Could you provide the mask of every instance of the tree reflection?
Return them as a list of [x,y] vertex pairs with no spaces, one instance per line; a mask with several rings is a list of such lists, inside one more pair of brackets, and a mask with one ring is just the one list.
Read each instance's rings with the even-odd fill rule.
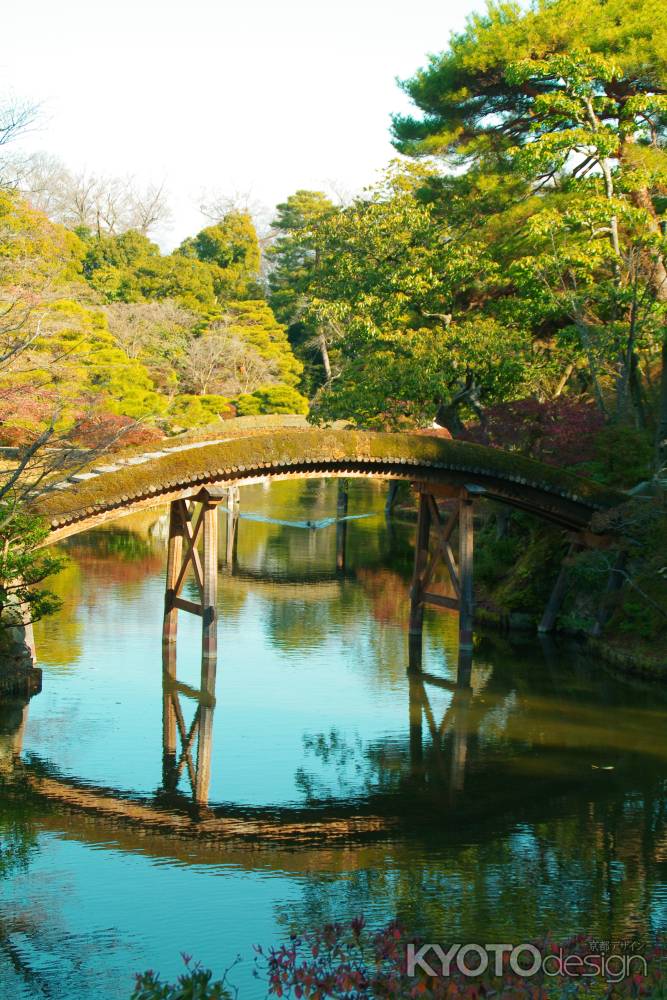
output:
[[[658,888],[667,856],[663,782],[667,757],[664,730],[665,709],[658,694],[608,677],[597,664],[568,649],[518,647],[499,636],[481,637],[470,664],[458,659],[455,615],[428,614],[419,655],[409,650],[405,631],[414,526],[387,525],[382,515],[383,491],[351,484],[349,512],[377,510],[379,518],[348,522],[346,572],[336,574],[335,526],[310,532],[274,523],[239,521],[234,564],[220,566],[220,628],[243,627],[247,610],[264,643],[299,661],[307,650],[331,648],[368,698],[370,714],[381,691],[398,700],[403,722],[365,730],[361,714],[333,727],[303,715],[303,751],[296,774],[297,801],[248,807],[223,800],[208,801],[212,766],[228,774],[229,761],[213,754],[214,672],[190,689],[178,679],[174,650],[166,652],[163,677],[162,773],[156,768],[153,797],[108,804],[96,812],[93,789],[61,785],[69,806],[39,820],[82,841],[115,842],[124,850],[178,858],[181,865],[231,863],[251,872],[263,843],[262,866],[297,876],[300,898],[289,906],[289,920],[301,926],[365,912],[380,922],[397,913],[406,925],[436,938],[519,940],[550,930],[560,936],[579,930],[602,936],[647,932],[660,920]],[[60,656],[76,657],[80,604],[105,600],[110,586],[129,604],[147,579],[163,579],[163,542],[158,530],[126,522],[121,530],[96,533],[70,544],[71,568],[61,582],[66,599]],[[315,480],[244,489],[241,507],[292,520],[328,517],[336,508],[336,484]],[[58,791],[57,774],[42,784],[43,798]],[[252,753],[252,724],[248,723],[243,752]],[[20,861],[21,830],[17,828],[15,858]]]

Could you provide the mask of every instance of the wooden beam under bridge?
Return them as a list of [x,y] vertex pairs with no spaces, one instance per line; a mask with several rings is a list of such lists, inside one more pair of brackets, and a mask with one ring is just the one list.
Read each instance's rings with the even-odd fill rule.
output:
[[[465,650],[472,649],[472,630],[474,606],[473,589],[473,549],[474,545],[473,498],[467,488],[445,487],[433,487],[428,484],[415,484],[419,497],[419,502],[409,628],[411,638],[421,635],[423,628],[423,613],[426,606],[459,611],[459,648]],[[432,588],[436,571],[444,567],[456,597],[438,593]],[[455,501],[451,513],[444,520],[437,503],[437,495]],[[454,555],[452,540],[455,529],[458,529],[458,560]]]
[[[459,615],[459,649],[464,655],[472,649],[473,601],[473,488],[415,483],[419,498],[419,509],[409,626],[411,640],[422,634],[424,606],[457,611]],[[163,641],[168,644],[176,642],[179,611],[194,614],[202,619],[202,670],[205,661],[215,661],[217,653],[218,522],[216,508],[227,499],[228,490],[223,487],[198,489],[191,498],[179,498],[171,502],[163,628]],[[435,572],[441,567],[445,568],[455,596],[439,593],[434,588]],[[188,575],[194,579],[199,601],[181,596]],[[444,520],[435,497],[441,497],[453,503],[453,510]],[[458,538],[458,555],[454,555],[452,543],[456,531]],[[344,499],[341,508],[347,497],[344,483],[341,494]]]
[[[192,499],[179,499],[172,502],[170,508],[170,516],[163,632],[163,642],[176,642],[177,633],[178,611],[185,611],[202,617],[202,659],[215,659],[217,652],[217,586],[218,528],[216,508],[225,498],[222,493],[203,491]],[[180,596],[189,571],[194,578],[199,595],[199,602],[191,601]],[[201,504],[198,518],[195,522],[194,498]],[[198,545],[201,538],[202,552],[200,557]]]

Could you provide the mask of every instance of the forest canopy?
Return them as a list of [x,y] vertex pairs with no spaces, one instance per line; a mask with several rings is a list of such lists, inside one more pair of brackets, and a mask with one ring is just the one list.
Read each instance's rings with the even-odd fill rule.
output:
[[[15,389],[0,388],[4,442],[19,441],[46,421],[57,398],[61,423],[92,408],[169,433],[239,412],[310,412],[313,421],[339,419],[367,427],[425,427],[435,419],[456,435],[472,422],[484,428],[501,407],[527,399],[551,409],[559,400],[595,411],[604,426],[623,426],[653,441],[656,466],[664,465],[667,439],[665,213],[667,206],[667,28],[656,0],[550,0],[530,4],[490,3],[402,86],[415,110],[393,118],[392,138],[399,157],[372,186],[342,206],[322,192],[299,189],[277,206],[270,229],[259,234],[250,212],[227,202],[202,230],[164,254],[150,234],[169,214],[162,188],[140,190],[117,179],[75,174],[49,156],[3,160],[0,211],[3,244],[0,283],[6,316],[23,311],[27,348],[18,352],[2,376]],[[16,413],[16,385],[41,388],[34,412]],[[2,337],[16,337],[11,319]]]

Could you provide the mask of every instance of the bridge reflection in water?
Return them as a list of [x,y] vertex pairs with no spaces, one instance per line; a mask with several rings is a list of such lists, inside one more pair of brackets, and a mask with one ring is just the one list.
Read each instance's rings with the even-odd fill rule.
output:
[[[178,787],[183,772],[188,776],[193,804],[201,807],[208,806],[211,770],[213,720],[215,708],[216,662],[214,658],[204,659],[202,663],[201,686],[199,690],[180,682],[177,675],[176,646],[172,643],[163,643],[163,724],[162,728],[163,752],[163,799],[178,799]],[[184,722],[188,713],[184,712],[183,700],[194,701],[196,706],[193,718],[189,726]]]
[[[163,643],[162,718],[162,786],[158,799],[161,807],[172,806],[190,811],[195,818],[211,817],[208,807],[213,753],[213,724],[216,701],[216,679],[217,667],[215,658],[203,658],[200,689],[196,689],[178,679],[176,644]],[[421,642],[411,642],[408,672],[408,705],[410,776],[416,782],[414,790],[424,783],[426,776],[424,745],[425,728],[430,741],[430,756],[435,765],[440,791],[444,785],[448,788],[450,802],[464,788],[471,715],[470,708],[474,693],[471,682],[472,652],[460,651],[455,680],[424,672],[421,663]],[[451,699],[439,721],[431,705],[428,689],[434,687],[450,692]],[[190,714],[185,707],[185,703],[195,706],[191,721],[185,722]],[[189,789],[187,796],[179,789],[185,776]],[[448,746],[444,743],[447,736],[451,737]]]

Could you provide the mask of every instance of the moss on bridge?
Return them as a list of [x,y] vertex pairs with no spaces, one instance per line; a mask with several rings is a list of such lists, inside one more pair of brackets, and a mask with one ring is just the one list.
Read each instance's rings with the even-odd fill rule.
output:
[[[153,442],[123,447],[116,446],[109,457],[109,461],[140,455],[151,449],[166,451],[174,451],[188,444],[197,445],[203,443],[242,437],[247,437],[268,432],[306,430],[312,429],[313,425],[309,423],[306,416],[293,414],[261,414],[217,420],[211,423],[188,430],[170,437],[164,437]],[[344,421],[338,421],[328,426],[337,429],[346,429],[351,425]],[[122,437],[117,444],[122,446]]]
[[255,475],[308,472],[308,466],[325,466],[336,472],[367,466],[363,474],[382,476],[401,475],[405,478],[427,478],[431,481],[460,481],[462,475],[482,486],[490,479],[507,484],[511,491],[519,486],[537,491],[547,498],[556,498],[573,503],[592,513],[617,505],[623,497],[591,481],[512,453],[463,442],[416,434],[349,431],[326,429],[282,429],[263,431],[164,455],[137,465],[129,465],[47,494],[36,503],[35,510],[49,519],[54,527],[80,520],[87,520],[111,508],[132,506],[132,502],[154,495],[158,504],[160,495],[200,484],[239,480]]

